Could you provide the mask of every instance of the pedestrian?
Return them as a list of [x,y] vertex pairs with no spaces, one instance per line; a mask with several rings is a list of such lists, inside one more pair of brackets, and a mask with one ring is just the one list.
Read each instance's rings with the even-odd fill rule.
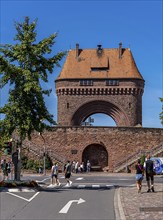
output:
[[141,192],[142,184],[142,183],[144,172],[143,164],[142,166],[140,163],[141,162],[139,158],[138,161],[135,167],[136,171],[136,184],[138,191],[139,194]]
[[86,164],[87,168],[87,172],[90,172],[91,166],[91,164],[89,160],[87,162],[87,166]]
[[8,162],[7,164],[6,159],[4,159],[3,164],[1,166],[3,173],[3,180],[7,179],[5,178],[7,177],[8,179],[8,168],[7,170],[8,166]]
[[39,174],[42,174],[43,173],[43,169],[41,165],[39,168]]
[[75,173],[78,173],[79,162],[77,161],[76,160],[75,167]]
[[74,161],[72,161],[72,172],[75,173],[75,166],[76,162]]
[[[11,162],[10,160],[7,164],[7,167],[8,179],[11,179]],[[9,176],[10,176],[10,177],[9,178]]]
[[66,165],[65,168],[65,179],[67,180],[67,184],[64,186],[68,187],[72,185],[72,181],[70,181],[71,171],[71,165],[69,160],[68,160]]
[[81,162],[80,167],[80,172],[83,173],[84,171],[84,162]]
[[51,184],[55,186],[59,186],[62,184],[59,182],[58,175],[58,164],[59,163],[55,162],[51,169]]
[[147,155],[146,160],[144,164],[144,167],[146,175],[147,186],[148,188],[147,192],[152,192],[150,191],[154,192],[154,164],[152,160],[150,159],[150,155]]

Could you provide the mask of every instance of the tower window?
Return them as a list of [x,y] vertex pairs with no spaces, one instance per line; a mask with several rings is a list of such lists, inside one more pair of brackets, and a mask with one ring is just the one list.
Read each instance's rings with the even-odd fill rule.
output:
[[80,85],[83,86],[92,86],[93,84],[93,80],[80,80]]
[[119,80],[106,80],[106,86],[118,86],[119,84]]
[[67,109],[69,109],[69,103],[67,103]]

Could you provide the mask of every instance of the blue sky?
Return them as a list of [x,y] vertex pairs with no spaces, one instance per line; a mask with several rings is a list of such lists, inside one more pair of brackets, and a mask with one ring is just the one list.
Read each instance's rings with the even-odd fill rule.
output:
[[[54,53],[75,48],[76,43],[79,43],[80,47],[84,49],[89,48],[96,48],[97,44],[102,44],[102,48],[117,48],[120,41],[126,49],[130,47],[138,68],[145,80],[145,89],[143,97],[143,127],[151,127],[162,128],[159,117],[162,106],[159,97],[163,97],[163,70],[162,65],[163,31],[163,26],[162,22],[163,18],[163,5],[162,1],[156,0],[152,1],[148,0],[144,1],[101,1],[66,1],[44,0],[46,1],[33,0],[29,1],[1,0],[0,5],[0,42],[3,44],[7,43],[14,44],[15,29],[14,24],[15,21],[22,22],[25,16],[29,16],[33,20],[38,17],[37,34],[37,39],[40,40],[55,32],[59,33],[54,46]],[[50,113],[54,114],[54,119],[57,120],[57,98],[55,92],[55,86],[54,81],[62,68],[57,68],[49,78],[48,88],[52,88],[52,93],[50,97],[46,99],[46,104]],[[95,120],[94,125],[102,125],[111,126],[116,124],[110,117],[100,114],[92,116]],[[8,85],[1,91],[0,95],[1,100],[0,103],[2,107],[7,99]],[[64,63],[64,59],[61,63],[61,67]]]

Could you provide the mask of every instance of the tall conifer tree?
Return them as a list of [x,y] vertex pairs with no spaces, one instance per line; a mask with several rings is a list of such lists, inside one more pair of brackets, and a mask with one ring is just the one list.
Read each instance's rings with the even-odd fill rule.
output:
[[26,137],[30,138],[33,131],[42,132],[46,128],[48,128],[48,123],[54,125],[55,121],[53,120],[53,116],[49,113],[44,101],[44,96],[47,95],[49,96],[51,91],[49,90],[44,90],[41,86],[41,81],[47,83],[48,81],[48,73],[52,74],[54,66],[60,66],[59,63],[66,53],[64,52],[60,52],[55,55],[51,56],[50,55],[52,52],[52,46],[54,45],[57,34],[53,34],[37,43],[36,41],[37,31],[36,33],[37,20],[30,22],[29,17],[25,17],[23,23],[16,22],[15,25],[17,33],[14,39],[16,41],[15,45],[6,44],[4,45],[0,44],[0,72],[1,76],[0,83],[0,88],[3,88],[8,82],[10,86],[8,102],[0,109],[0,113],[4,113],[5,117],[4,119],[0,121],[0,125],[3,136],[4,135],[10,136],[16,130],[18,134],[21,141],[25,139]]

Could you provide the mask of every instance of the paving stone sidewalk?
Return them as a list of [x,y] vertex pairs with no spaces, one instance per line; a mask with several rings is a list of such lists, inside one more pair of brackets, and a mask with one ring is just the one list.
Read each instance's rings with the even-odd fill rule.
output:
[[147,187],[146,183],[143,183],[141,195],[137,190],[136,185],[133,186],[120,188],[119,192],[120,194],[120,198],[122,209],[124,213],[126,220],[163,220],[163,184],[155,184],[155,191],[156,192],[152,193],[153,192],[147,193]]

